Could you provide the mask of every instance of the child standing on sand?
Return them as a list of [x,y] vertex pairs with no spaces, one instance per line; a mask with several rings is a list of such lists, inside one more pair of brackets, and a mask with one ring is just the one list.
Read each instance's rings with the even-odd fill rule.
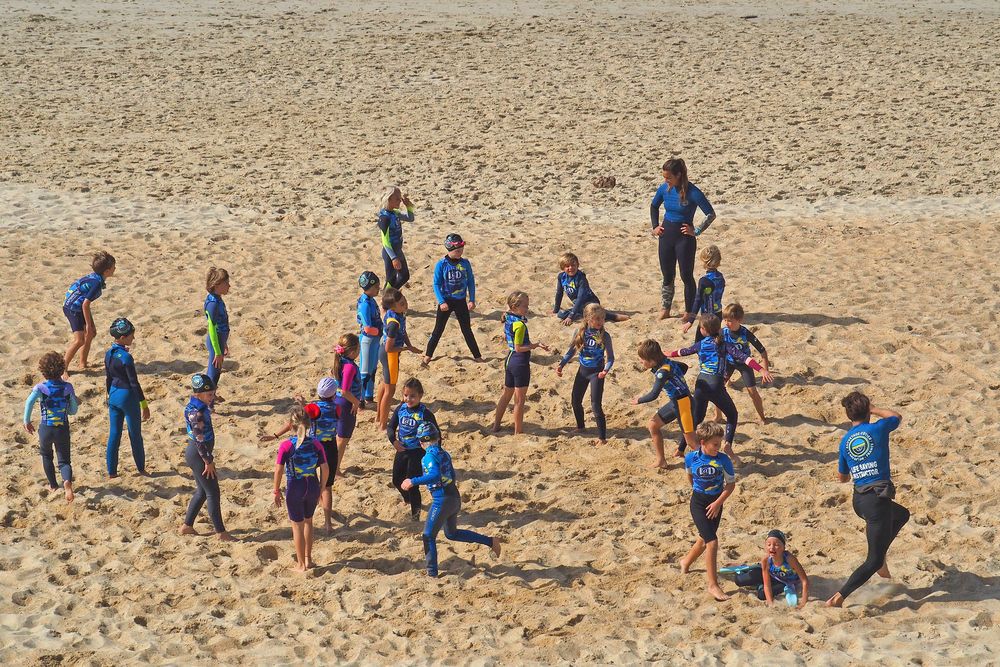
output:
[[[409,271],[406,259],[402,249],[403,243],[402,221],[413,222],[415,218],[415,209],[407,195],[401,193],[399,187],[391,186],[382,194],[377,224],[380,234],[382,253],[386,277],[385,286],[400,289],[405,286],[409,279]],[[399,210],[400,204],[405,205],[406,213]]]
[[[204,310],[207,320],[206,346],[208,353],[208,361],[206,373],[212,380],[213,386],[217,388],[221,377],[224,359],[229,355],[228,341],[230,330],[228,311],[222,297],[230,292],[230,278],[226,269],[211,267],[206,278],[206,289],[208,293],[204,303]],[[217,394],[213,400],[219,403],[224,402]]]
[[399,377],[399,361],[400,353],[407,350],[420,355],[422,351],[412,346],[406,330],[406,313],[408,309],[408,301],[398,289],[388,288],[383,292],[382,305],[385,310],[385,327],[379,351],[383,382],[379,388],[377,400],[378,406],[376,421],[380,430],[385,430],[391,404]]
[[50,487],[53,491],[58,489],[53,460],[53,446],[55,450],[67,502],[71,502],[74,498],[70,448],[69,416],[77,414],[79,403],[72,385],[61,378],[65,370],[64,357],[57,352],[48,352],[40,358],[38,367],[46,381],[35,385],[26,402],[23,417],[24,428],[30,434],[35,432],[31,417],[35,403],[41,399],[41,420],[38,430],[40,451],[44,472]]
[[403,480],[421,475],[421,464],[425,453],[416,434],[421,424],[427,423],[439,426],[432,411],[421,402],[424,392],[422,384],[417,378],[409,378],[403,385],[403,401],[392,414],[387,426],[387,436],[396,451],[392,469],[392,484],[400,493],[404,501],[409,503],[412,518],[418,521],[422,505],[421,495],[418,488],[403,490],[401,486]]
[[[693,450],[696,446],[694,435],[694,421],[691,395],[684,376],[687,370],[687,365],[666,358],[658,342],[651,340],[645,340],[639,344],[638,353],[643,366],[654,374],[654,385],[648,393],[634,399],[635,405],[651,402],[657,398],[662,390],[671,401],[659,409],[650,420],[648,425],[654,456],[652,468],[667,468],[661,429],[669,422],[677,420],[680,426],[682,435],[688,446]],[[676,456],[681,456],[682,452],[677,452]]]
[[557,376],[562,377],[562,369],[579,351],[579,365],[572,390],[571,401],[578,432],[584,429],[583,409],[582,404],[584,394],[589,386],[591,394],[591,404],[598,430],[598,444],[606,444],[606,420],[602,405],[605,378],[614,364],[614,352],[610,335],[605,329],[605,311],[599,304],[591,303],[584,310],[583,323],[566,353],[556,368]]
[[358,335],[360,344],[359,365],[363,392],[357,397],[365,403],[374,399],[375,378],[379,359],[379,345],[383,330],[383,323],[380,309],[376,298],[380,289],[379,277],[373,271],[364,271],[359,278],[359,285],[362,291],[357,303],[356,316],[359,327]]
[[448,254],[438,262],[434,270],[433,286],[438,305],[436,315],[435,325],[428,341],[423,364],[429,364],[451,314],[455,313],[467,345],[475,361],[482,363],[483,359],[471,325],[471,311],[475,310],[476,292],[475,280],[470,261],[463,257],[465,242],[459,234],[452,233],[447,236],[444,244]]
[[146,475],[144,444],[141,429],[141,422],[149,420],[150,412],[143,391],[138,379],[134,361],[129,348],[135,340],[135,327],[127,318],[119,317],[111,324],[110,333],[115,342],[105,354],[106,387],[108,396],[109,420],[110,424],[106,455],[106,462],[109,478],[116,478],[118,474],[118,463],[123,423],[127,425],[133,457],[139,474]]
[[347,448],[356,426],[358,410],[362,409],[361,399],[363,389],[358,366],[356,360],[360,351],[359,338],[351,332],[342,336],[334,348],[334,356],[331,374],[338,382],[340,389],[336,393],[335,403],[337,410],[337,447],[339,455],[336,462],[330,462],[331,474],[339,476],[342,464]]
[[704,422],[697,427],[696,435],[701,447],[685,456],[685,466],[692,491],[690,510],[699,536],[690,550],[680,561],[681,573],[688,573],[693,563],[705,553],[706,575],[709,593],[718,601],[728,600],[728,596],[723,592],[718,583],[717,560],[719,545],[717,535],[725,500],[735,491],[735,475],[732,462],[727,455],[719,451],[724,430],[722,426],[714,422]]
[[101,296],[107,280],[115,274],[116,260],[111,254],[101,250],[92,257],[92,273],[82,277],[75,281],[66,292],[63,309],[64,314],[69,322],[73,336],[64,356],[65,373],[67,373],[74,356],[80,351],[81,368],[86,369],[88,365],[88,358],[91,345],[96,333],[96,329],[91,310],[91,304]]
[[[735,346],[739,351],[747,356],[751,354],[751,345],[757,350],[761,358],[761,367],[769,373],[769,359],[766,350],[757,338],[747,327],[743,326],[744,310],[740,304],[734,303],[725,307],[722,312],[724,326],[723,333],[726,344]],[[727,380],[737,372],[741,375],[744,387],[751,399],[762,424],[767,424],[761,397],[756,387],[756,380],[753,369],[745,363],[737,362],[731,356],[727,358]]]
[[[699,257],[707,273],[699,280],[691,313],[686,313],[682,319],[683,325],[682,330],[684,334],[701,315],[715,315],[721,318],[722,310],[722,300],[726,282],[718,268],[721,263],[721,252],[717,246],[711,245],[701,251]],[[704,337],[699,326],[696,332],[695,343],[699,341]]]
[[504,333],[509,352],[505,361],[504,388],[496,407],[493,428],[494,433],[500,430],[503,416],[512,397],[514,401],[513,416],[515,434],[523,433],[523,419],[527,390],[530,384],[530,366],[531,350],[539,348],[549,352],[548,346],[540,343],[531,343],[527,326],[527,316],[529,305],[529,295],[522,291],[516,291],[507,296],[508,311],[504,316]]
[[273,500],[276,507],[281,505],[281,476],[284,469],[286,480],[286,490],[285,499],[292,528],[297,561],[297,570],[303,572],[314,565],[312,558],[314,512],[330,471],[322,444],[307,434],[312,425],[304,406],[297,406],[290,412],[290,419],[297,434],[280,444],[276,459],[273,480]]

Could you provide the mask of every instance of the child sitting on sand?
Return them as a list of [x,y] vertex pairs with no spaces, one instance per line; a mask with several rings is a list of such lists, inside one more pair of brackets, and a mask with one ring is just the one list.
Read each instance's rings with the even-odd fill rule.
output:
[[24,427],[29,434],[35,432],[31,418],[35,402],[41,399],[41,421],[38,429],[40,450],[44,472],[50,487],[53,491],[58,489],[53,460],[53,446],[55,450],[67,502],[74,499],[72,482],[73,478],[70,453],[69,416],[77,413],[78,401],[72,385],[60,379],[65,370],[64,357],[57,352],[48,352],[40,358],[38,366],[45,380],[34,387],[26,402],[23,419]]
[[[561,270],[557,277],[556,293],[553,311],[553,316],[561,320],[564,326],[569,326],[583,318],[583,313],[586,306],[592,303],[600,303],[599,299],[591,289],[586,274],[579,268],[580,262],[576,255],[568,251],[559,258],[559,266]],[[606,311],[606,320],[610,322],[622,322],[628,320],[628,316],[610,311]],[[561,309],[562,301],[564,293],[571,301],[571,309]]]
[[[804,569],[795,555],[786,550],[786,535],[780,530],[775,529],[768,533],[765,543],[765,554],[758,565],[750,566],[737,566],[723,569],[735,572],[735,583],[742,587],[755,587],[759,599],[766,601],[768,605],[772,605],[777,594],[784,592],[787,604],[793,606],[804,607],[808,598],[809,581]],[[762,576],[766,568],[769,576]]]

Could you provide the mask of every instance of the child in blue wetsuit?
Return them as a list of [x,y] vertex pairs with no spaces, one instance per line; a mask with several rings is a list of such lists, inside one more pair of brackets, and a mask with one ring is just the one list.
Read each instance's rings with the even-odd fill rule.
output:
[[470,262],[463,257],[465,244],[461,236],[453,233],[448,235],[445,240],[446,256],[438,261],[434,271],[433,286],[438,305],[434,328],[429,338],[424,359],[425,364],[430,363],[444,329],[452,313],[456,315],[466,343],[475,361],[483,362],[482,356],[471,327],[471,313],[476,307],[476,288],[474,276]]
[[522,291],[515,291],[509,295],[507,301],[508,311],[504,316],[504,335],[508,350],[504,366],[504,387],[496,408],[493,427],[494,432],[500,432],[502,419],[512,398],[514,402],[513,412],[514,434],[523,433],[523,421],[527,390],[530,384],[530,367],[531,351],[538,348],[548,351],[548,346],[540,343],[532,343],[527,329],[527,317],[529,305],[529,295]]
[[97,331],[91,311],[91,304],[101,296],[106,285],[106,280],[114,275],[116,267],[116,259],[107,251],[100,251],[93,256],[91,266],[93,272],[78,279],[68,289],[65,296],[63,311],[70,325],[72,337],[64,356],[65,374],[69,368],[76,353],[80,351],[81,368],[87,369],[90,348]]
[[407,478],[419,477],[422,471],[422,461],[425,453],[417,436],[417,431],[422,423],[429,423],[437,427],[437,421],[432,411],[421,402],[424,392],[422,384],[417,378],[411,378],[403,383],[402,396],[403,401],[393,413],[387,425],[387,436],[396,451],[392,471],[392,483],[402,496],[403,501],[409,504],[412,518],[418,521],[422,504],[421,495],[418,488],[403,490],[401,484]]
[[[403,235],[401,221],[413,222],[415,218],[415,209],[409,198],[394,186],[387,189],[382,196],[377,224],[379,230],[386,277],[385,282],[386,286],[401,289],[409,280],[409,272],[406,258],[403,252]],[[399,210],[401,204],[405,206],[406,212]]]
[[377,399],[378,410],[376,420],[380,430],[384,430],[389,417],[390,407],[399,378],[399,361],[401,352],[406,350],[419,354],[423,352],[411,345],[406,328],[406,313],[408,309],[408,300],[396,289],[388,288],[383,292],[382,303],[385,313],[385,325],[379,351],[383,382],[379,387]]
[[45,381],[36,385],[30,393],[25,405],[23,419],[24,428],[29,433],[36,432],[31,419],[34,406],[40,399],[41,411],[41,420],[38,428],[39,446],[44,472],[50,488],[56,491],[58,487],[53,460],[53,446],[64,488],[66,500],[70,502],[74,499],[70,446],[69,416],[77,413],[79,404],[73,386],[61,378],[65,370],[64,357],[57,352],[48,352],[39,361],[38,367]]
[[[206,283],[207,295],[204,304],[204,310],[207,320],[207,332],[205,342],[208,353],[208,361],[206,373],[213,381],[213,386],[217,388],[221,377],[224,359],[229,354],[228,341],[230,330],[228,311],[222,297],[230,292],[230,278],[228,272],[224,269],[212,267],[207,274]],[[214,400],[221,403],[222,399],[217,394]]]
[[215,387],[213,380],[207,374],[196,374],[191,378],[192,395],[184,411],[187,445],[185,452],[185,461],[191,469],[197,487],[188,506],[185,517],[179,532],[183,535],[197,534],[193,525],[206,501],[208,505],[208,512],[217,536],[223,541],[236,541],[225,529],[221,509],[221,494],[215,462],[214,451],[215,441],[210,408],[214,397]]
[[[562,321],[563,325],[568,326],[582,318],[585,307],[592,303],[600,303],[599,299],[590,287],[586,274],[579,267],[579,260],[574,253],[566,252],[559,259],[559,266],[561,271],[557,277],[555,300],[552,313],[554,317]],[[606,321],[613,322],[622,322],[628,320],[628,316],[610,311],[606,311]],[[562,301],[564,295],[570,299],[571,307],[567,309],[561,309]]]
[[356,317],[359,327],[360,354],[358,363],[362,385],[362,394],[357,397],[364,403],[374,399],[375,382],[379,358],[379,345],[383,331],[383,323],[380,309],[376,299],[380,289],[379,279],[374,272],[366,271],[359,276],[359,285],[362,291],[357,303]]
[[457,529],[457,515],[461,508],[461,499],[457,486],[457,479],[450,455],[441,446],[439,429],[434,425],[426,421],[417,428],[417,438],[427,449],[422,461],[423,476],[403,480],[401,488],[404,492],[420,485],[427,485],[432,495],[432,504],[428,512],[423,537],[428,576],[438,576],[438,566],[436,538],[443,527],[448,540],[489,545],[496,557],[500,557],[501,545],[499,538],[485,536],[476,532]]
[[[683,333],[687,333],[692,324],[702,315],[715,315],[721,318],[722,314],[722,301],[726,283],[722,273],[717,269],[721,263],[721,253],[716,245],[712,245],[702,250],[700,254],[701,261],[706,271],[705,275],[699,280],[692,311],[683,318]],[[699,342],[703,336],[700,326],[696,332],[695,343]]]
[[110,333],[115,342],[105,355],[105,365],[110,427],[107,445],[106,462],[109,478],[118,477],[118,462],[123,423],[127,425],[133,457],[140,475],[146,475],[144,446],[140,423],[149,419],[150,413],[143,391],[138,379],[134,361],[129,349],[135,338],[135,327],[127,318],[119,317],[111,324]]
[[803,567],[795,555],[786,550],[786,535],[780,530],[775,529],[768,532],[765,544],[765,554],[758,565],[739,570],[735,577],[735,582],[738,586],[756,588],[757,597],[771,605],[778,594],[784,593],[789,604],[804,607],[808,599],[809,580]]
[[563,367],[572,359],[575,354],[579,353],[579,365],[570,399],[578,431],[582,431],[584,427],[582,400],[589,385],[591,396],[591,404],[598,430],[598,444],[606,444],[606,420],[602,405],[605,378],[614,364],[614,352],[610,334],[604,329],[605,319],[605,310],[598,304],[592,303],[584,309],[584,322],[556,370],[557,376],[562,377]]
[[682,363],[666,358],[658,342],[651,340],[645,340],[639,344],[638,353],[643,366],[654,374],[654,384],[649,392],[634,399],[636,405],[654,401],[663,391],[670,401],[662,406],[649,421],[648,427],[652,442],[654,461],[651,468],[667,468],[664,452],[662,429],[667,423],[675,420],[679,423],[682,435],[690,448],[695,449],[693,408],[690,392],[684,377],[688,367]]
[[[748,328],[742,324],[745,316],[743,307],[737,303],[733,303],[726,306],[722,312],[724,326],[723,335],[727,345],[733,345],[748,357],[751,353],[751,346],[756,349],[760,356],[763,369],[769,371],[769,357],[764,346]],[[766,424],[767,420],[764,411],[761,397],[756,387],[756,380],[754,372],[747,364],[737,362],[730,357],[727,361],[727,381],[736,373],[740,374],[744,387],[751,399],[762,424]]]
[[717,560],[719,547],[718,534],[724,503],[735,490],[735,474],[732,462],[729,457],[719,451],[724,430],[722,426],[714,422],[704,422],[697,427],[696,435],[701,447],[685,456],[685,468],[692,487],[690,511],[698,533],[698,537],[691,549],[680,561],[681,573],[688,573],[693,563],[704,553],[709,593],[719,602],[729,599],[718,584]]

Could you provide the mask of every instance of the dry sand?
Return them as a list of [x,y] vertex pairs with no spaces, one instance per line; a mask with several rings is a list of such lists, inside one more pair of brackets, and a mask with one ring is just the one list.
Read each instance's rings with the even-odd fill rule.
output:
[[[438,7],[428,3],[301,4],[7,2],[0,6],[0,323],[0,369],[9,445],[0,456],[0,657],[4,664],[401,662],[553,663],[993,664],[1000,649],[996,501],[1000,276],[997,269],[999,13],[992,2],[689,4],[679,6],[546,2]],[[288,571],[295,558],[284,511],[269,508],[273,445],[257,443],[258,429],[278,426],[294,392],[309,392],[327,367],[333,338],[354,328],[355,276],[379,265],[372,197],[386,181],[399,181],[417,201],[418,220],[406,229],[414,342],[421,347],[432,326],[430,273],[445,232],[462,232],[482,295],[474,327],[491,364],[474,365],[453,322],[429,370],[404,356],[403,375],[418,374],[452,445],[465,505],[461,523],[508,540],[499,562],[484,549],[441,541],[441,579],[423,577],[420,534],[388,482],[392,450],[365,416],[358,428],[334,502],[345,524],[315,546],[318,569],[305,578]],[[756,559],[766,530],[781,526],[811,576],[815,600],[801,611],[765,607],[743,592],[721,605],[706,597],[702,566],[682,577],[675,566],[693,538],[683,472],[651,473],[644,423],[654,408],[629,404],[649,383],[633,352],[647,335],[678,346],[679,326],[655,321],[660,281],[646,212],[660,161],[681,153],[720,214],[705,240],[722,247],[728,301],[739,300],[772,357],[778,381],[762,393],[772,424],[749,424],[753,406],[740,394],[740,483],[722,521],[722,562]],[[18,424],[40,353],[66,345],[61,294],[100,247],[118,256],[118,271],[95,310],[100,335],[90,361],[99,365],[110,319],[125,313],[139,326],[134,352],[154,416],[144,428],[151,479],[137,478],[124,443],[121,479],[102,476],[107,423],[100,372],[73,375],[83,406],[73,422],[73,457],[79,495],[72,507],[45,485],[35,442]],[[604,304],[635,314],[631,323],[611,326],[619,359],[604,396],[611,438],[606,448],[570,432],[569,385],[550,370],[557,355],[535,354],[525,436],[492,436],[485,428],[502,381],[500,315],[507,292],[525,288],[532,296],[531,338],[563,349],[570,334],[548,317],[558,253],[575,250]],[[837,611],[821,605],[864,556],[863,523],[851,512],[849,486],[834,483],[836,448],[844,422],[838,399],[856,387],[905,414],[891,454],[900,500],[914,515],[890,553],[894,582],[871,581]],[[225,519],[240,544],[175,534],[193,486],[183,460],[182,408],[188,375],[204,367],[203,277],[210,264],[231,269],[233,335],[216,426]],[[618,187],[595,191],[591,179],[614,174]]]

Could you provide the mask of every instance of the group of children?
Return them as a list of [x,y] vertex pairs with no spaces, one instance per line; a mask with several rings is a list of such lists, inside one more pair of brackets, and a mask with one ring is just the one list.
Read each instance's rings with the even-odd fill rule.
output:
[[[318,505],[324,509],[326,530],[332,529],[332,491],[361,410],[374,400],[378,429],[385,431],[395,452],[391,481],[417,521],[423,508],[419,485],[427,485],[432,498],[423,533],[428,574],[437,575],[436,536],[443,527],[447,538],[488,545],[499,555],[500,540],[457,529],[455,518],[461,506],[452,459],[443,448],[440,427],[431,410],[423,402],[424,386],[413,376],[403,383],[402,402],[392,409],[403,351],[424,354],[423,365],[430,363],[451,314],[455,314],[474,360],[484,361],[470,324],[476,305],[476,285],[471,263],[464,257],[465,241],[456,233],[445,238],[446,255],[434,267],[433,286],[437,304],[435,323],[425,353],[411,344],[406,325],[408,302],[401,290],[410,277],[403,248],[402,222],[415,219],[413,203],[395,187],[385,193],[378,219],[386,277],[383,290],[378,275],[366,270],[359,278],[358,332],[343,335],[335,345],[331,375],[320,380],[313,403],[299,396],[283,428],[265,438],[281,440],[275,461],[273,493],[276,506],[284,499],[292,526],[298,569],[312,567],[313,517]],[[653,388],[634,403],[654,402],[662,391],[668,400],[648,421],[656,468],[666,468],[662,428],[675,420],[681,426],[676,455],[683,457],[692,488],[691,511],[700,537],[682,562],[684,572],[704,551],[709,569],[709,590],[717,599],[725,599],[716,579],[717,530],[724,502],[736,486],[731,456],[738,415],[725,386],[738,370],[762,421],[764,414],[753,371],[759,371],[765,383],[771,380],[765,348],[742,323],[744,314],[739,304],[722,305],[725,286],[718,247],[709,246],[700,255],[707,274],[699,281],[695,312],[683,316],[684,332],[698,321],[694,345],[665,353],[655,340],[642,341],[637,351],[643,366],[654,374]],[[96,328],[90,308],[115,270],[115,259],[105,251],[93,257],[93,272],[72,284],[63,307],[74,337],[64,357],[49,352],[39,363],[45,381],[34,388],[25,409],[25,425],[31,432],[31,406],[42,400],[42,423],[39,429],[43,466],[50,486],[56,488],[53,446],[69,501],[72,496],[68,417],[76,412],[79,403],[65,374],[78,350],[84,368]],[[191,378],[192,396],[184,411],[187,445],[184,456],[197,485],[179,532],[192,535],[195,519],[206,502],[215,531],[222,540],[233,539],[223,526],[211,417],[228,348],[229,320],[223,297],[230,291],[229,273],[213,267],[206,278],[207,368]],[[575,356],[579,361],[570,398],[577,429],[584,429],[583,398],[588,389],[600,444],[608,439],[602,402],[605,380],[615,363],[615,353],[607,322],[625,322],[629,316],[604,309],[574,254],[560,256],[553,315],[567,326],[580,325],[555,370],[558,376]],[[123,422],[127,425],[137,470],[145,474],[141,424],[150,415],[129,349],[136,329],[126,318],[117,318],[109,329],[114,342],[105,357],[110,425],[107,452],[108,477],[115,477]],[[528,331],[529,294],[518,290],[509,295],[502,325],[508,350],[504,363],[504,386],[494,414],[493,430],[498,432],[512,400],[514,433],[522,433],[532,350],[551,348],[531,341]],[[774,535],[768,538],[768,570],[790,568],[808,586],[799,562],[773,545]],[[688,366],[672,358],[698,354],[698,375],[693,393],[684,378]],[[704,419],[709,402],[725,415],[726,427]],[[771,578],[759,583],[766,599],[772,599]],[[761,353],[762,364],[750,357],[751,345]],[[383,380],[375,392],[379,366]],[[563,297],[570,299],[570,308],[562,309]]]

